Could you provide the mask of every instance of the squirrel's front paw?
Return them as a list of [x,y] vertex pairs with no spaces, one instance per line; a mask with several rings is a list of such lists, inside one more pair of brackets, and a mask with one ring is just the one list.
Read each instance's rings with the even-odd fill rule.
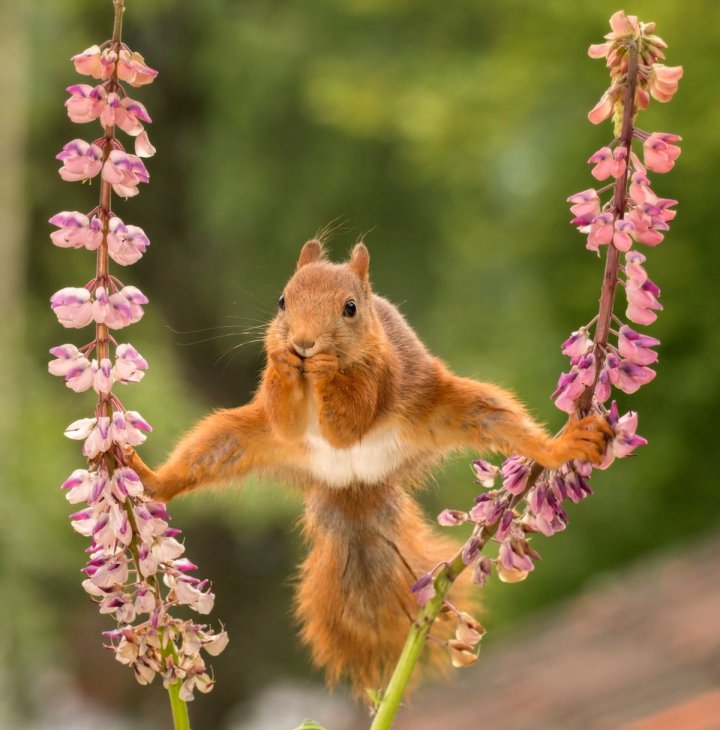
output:
[[153,471],[148,467],[145,464],[134,449],[126,446],[123,450],[123,458],[125,465],[132,469],[138,476],[143,486],[144,492],[150,497],[166,501],[159,493],[157,480]]
[[322,377],[330,377],[339,371],[339,360],[337,356],[329,353],[320,353],[307,358],[304,362],[304,369],[307,374],[311,376]]
[[571,460],[589,461],[595,464],[600,463],[609,439],[612,438],[613,432],[606,420],[597,416],[588,416],[579,420],[570,422],[562,434],[554,440],[551,461],[554,463],[543,465],[554,467]]
[[288,349],[283,349],[274,351],[269,353],[268,357],[274,368],[283,380],[298,381],[301,379],[303,370],[303,360],[295,353]]

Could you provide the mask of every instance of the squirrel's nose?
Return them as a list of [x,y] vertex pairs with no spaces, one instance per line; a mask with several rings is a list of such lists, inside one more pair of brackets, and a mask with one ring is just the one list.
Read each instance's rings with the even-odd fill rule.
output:
[[293,347],[298,354],[303,357],[306,357],[315,345],[315,341],[307,339],[293,339]]

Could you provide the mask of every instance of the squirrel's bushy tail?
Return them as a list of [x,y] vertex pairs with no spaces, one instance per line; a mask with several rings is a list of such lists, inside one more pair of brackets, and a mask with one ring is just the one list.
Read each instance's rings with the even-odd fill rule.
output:
[[366,688],[378,689],[386,683],[400,654],[411,625],[419,609],[411,587],[418,577],[455,553],[457,545],[451,538],[436,534],[408,493],[397,484],[334,489],[316,487],[308,493],[302,531],[310,546],[310,553],[300,569],[296,613],[302,624],[302,639],[310,647],[315,664],[324,668],[331,685],[345,675],[350,679],[357,695],[363,694]]

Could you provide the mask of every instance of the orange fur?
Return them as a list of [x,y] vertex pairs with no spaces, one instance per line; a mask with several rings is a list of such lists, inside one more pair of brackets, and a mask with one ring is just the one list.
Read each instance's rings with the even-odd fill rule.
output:
[[[181,440],[165,464],[153,473],[133,451],[127,459],[154,496],[166,501],[183,492],[257,472],[273,473],[303,486],[307,498],[302,530],[311,550],[300,571],[297,606],[304,641],[309,645],[315,663],[325,668],[330,682],[348,675],[357,691],[381,685],[397,658],[417,607],[409,588],[417,577],[454,553],[453,541],[434,533],[408,492],[444,454],[461,448],[522,454],[550,468],[574,458],[599,461],[609,426],[595,417],[572,422],[554,439],[527,412],[512,394],[497,386],[456,376],[427,350],[393,305],[372,293],[368,277],[369,254],[363,243],[356,246],[348,264],[326,262],[320,242],[310,241],[303,247],[296,271],[284,289],[284,306],[269,326],[266,338],[267,366],[257,393],[249,405],[217,412],[204,419]],[[355,304],[353,317],[347,314],[350,299]]]

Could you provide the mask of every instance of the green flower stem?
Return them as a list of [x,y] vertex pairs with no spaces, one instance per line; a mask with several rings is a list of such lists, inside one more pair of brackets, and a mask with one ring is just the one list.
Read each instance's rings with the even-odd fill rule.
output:
[[[433,582],[435,595],[425,603],[411,629],[390,681],[380,701],[370,730],[390,730],[416,665],[422,653],[432,625],[440,613],[444,605],[446,596],[454,582],[468,567],[463,560],[461,548],[437,573]],[[543,470],[539,465],[533,463],[525,490],[513,498],[510,504],[511,509],[521,500],[534,485]],[[495,534],[498,524],[482,527],[478,535],[480,542],[479,549],[482,550]]]
[[411,629],[391,679],[379,705],[370,730],[389,730],[397,712],[414,669],[423,651],[431,627],[443,607],[445,597],[454,579],[450,578],[452,565],[445,565],[435,578],[434,583],[436,594],[424,605]]
[[191,730],[187,705],[185,701],[180,698],[180,694],[181,683],[177,682],[169,686],[168,689],[172,713],[174,730]]

